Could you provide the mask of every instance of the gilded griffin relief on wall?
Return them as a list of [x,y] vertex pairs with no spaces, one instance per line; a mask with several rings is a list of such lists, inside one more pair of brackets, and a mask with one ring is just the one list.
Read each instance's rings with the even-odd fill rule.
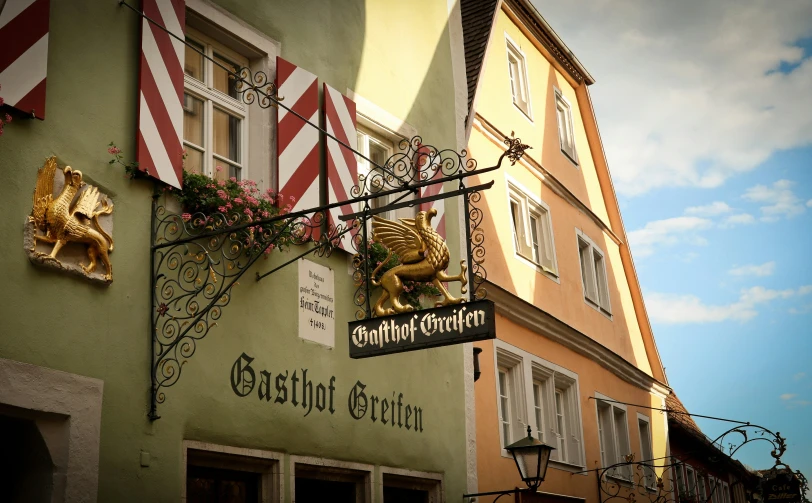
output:
[[33,207],[25,227],[25,248],[30,260],[35,264],[82,276],[88,279],[106,284],[112,282],[112,267],[109,256],[114,247],[111,235],[113,204],[109,197],[99,191],[97,187],[85,183],[81,172],[68,166],[63,169],[59,169],[55,157],[50,157],[38,171],[37,181],[33,196]]

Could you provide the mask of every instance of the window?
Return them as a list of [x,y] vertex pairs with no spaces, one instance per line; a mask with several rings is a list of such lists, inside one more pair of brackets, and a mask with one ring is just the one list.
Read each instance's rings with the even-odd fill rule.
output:
[[527,192],[519,189],[516,183],[508,182],[509,200],[514,238],[514,245],[516,253],[540,267],[546,273],[557,276],[557,266],[555,256],[550,213],[549,207],[540,200],[532,198]]
[[185,486],[185,500],[190,503],[220,501],[240,502],[259,501],[262,495],[278,498],[281,482],[279,471],[279,463],[284,456],[280,453],[226,446],[220,446],[194,441],[184,441],[186,467]]
[[674,458],[674,468],[676,483],[678,491],[680,497],[686,496],[687,488],[686,488],[684,472],[684,465],[680,462]]
[[587,237],[577,230],[580,263],[584,294],[587,303],[600,310],[606,314],[611,316],[611,310],[604,253]]
[[496,354],[497,374],[497,391],[500,435],[503,447],[526,436],[527,426],[531,427],[538,439],[556,448],[551,455],[551,461],[577,466],[583,466],[583,449],[581,443],[582,432],[578,399],[577,375],[554,364],[499,341]]
[[291,465],[290,474],[292,484],[290,488],[290,499],[299,503],[313,503],[325,501],[325,495],[329,495],[328,501],[338,503],[353,503],[372,500],[372,482],[373,466],[364,464],[320,458],[291,455],[290,460]]
[[[357,132],[357,150],[378,165],[384,166],[395,150],[393,142],[364,128],[358,127]],[[387,181],[387,174],[375,167],[363,158],[358,157],[358,171],[359,187],[366,183],[370,193],[383,192],[397,187]],[[384,196],[370,201],[370,207],[374,209],[386,206],[388,197]],[[389,211],[378,215],[383,218],[393,219],[393,215],[389,215]]]
[[[631,453],[629,442],[627,415],[625,407],[604,400],[599,397],[596,401],[598,420],[599,439],[601,448],[602,463],[605,468],[618,463],[626,463],[626,456]],[[615,468],[610,472],[610,476],[631,480],[632,473],[630,465],[623,465]]]
[[[245,176],[248,147],[248,106],[242,102],[236,87],[236,82],[223,67],[235,72],[249,65],[248,59],[192,28],[187,28],[186,42],[193,47],[186,46],[184,69],[185,73],[183,139],[186,152],[185,167],[190,172],[206,174],[216,179],[224,179],[230,177],[241,179]],[[205,54],[209,59],[203,57],[200,53]]]
[[529,91],[526,65],[524,56],[517,46],[509,40],[507,42],[507,52],[509,76],[513,103],[526,115],[530,118]]
[[698,474],[697,481],[697,501],[701,503],[707,501],[706,483],[704,475]]
[[555,91],[556,110],[559,138],[561,151],[572,161],[577,164],[577,159],[574,140],[573,127],[573,122],[571,108],[568,102],[557,88]]
[[397,468],[382,467],[380,469],[380,484],[383,489],[383,503],[437,503],[443,500],[443,475],[438,473],[422,472]]
[[696,473],[694,469],[690,465],[686,465],[687,491],[687,498],[695,500],[697,493],[696,487],[697,487],[696,477]]
[[[650,421],[648,417],[638,414],[638,426],[640,438],[641,454],[641,461],[652,466],[656,464],[653,460],[652,438],[651,433]],[[652,467],[645,467],[645,484],[647,488],[652,489],[656,488],[656,473]]]
[[729,487],[727,483],[726,482],[722,482],[720,501],[722,503],[731,503]]
[[505,351],[497,351],[497,386],[500,433],[503,448],[508,445],[526,436],[526,426],[528,422],[524,416],[524,405],[520,397],[524,395],[522,388],[522,362],[521,358]]
[[709,477],[711,489],[711,499],[712,503],[722,503],[722,494],[723,490],[722,485],[720,480],[716,478],[711,476]]

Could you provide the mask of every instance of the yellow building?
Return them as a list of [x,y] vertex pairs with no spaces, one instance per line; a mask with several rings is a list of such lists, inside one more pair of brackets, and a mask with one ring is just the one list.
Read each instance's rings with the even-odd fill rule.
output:
[[[488,296],[497,306],[497,340],[477,343],[481,375],[474,389],[477,491],[494,491],[523,486],[514,463],[504,447],[526,436],[527,425],[536,437],[555,447],[546,479],[539,489],[544,500],[600,502],[597,471],[633,455],[636,461],[662,458],[668,454],[666,415],[650,408],[664,408],[669,389],[643,303],[588,90],[594,80],[528,0],[462,2],[469,84],[468,151],[474,158],[491,159],[504,150],[504,138],[512,133],[531,147],[521,161],[496,173],[494,186],[482,197],[487,252]],[[657,478],[628,465],[614,470],[612,478],[628,489],[630,480],[656,489]]]

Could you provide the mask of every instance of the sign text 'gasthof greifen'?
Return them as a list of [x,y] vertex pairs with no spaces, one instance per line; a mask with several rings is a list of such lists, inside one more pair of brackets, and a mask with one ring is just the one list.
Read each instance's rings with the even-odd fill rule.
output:
[[468,342],[495,338],[494,303],[487,300],[442,307],[421,311],[409,312],[396,315],[357,321],[349,323],[349,349],[351,358],[361,358]]

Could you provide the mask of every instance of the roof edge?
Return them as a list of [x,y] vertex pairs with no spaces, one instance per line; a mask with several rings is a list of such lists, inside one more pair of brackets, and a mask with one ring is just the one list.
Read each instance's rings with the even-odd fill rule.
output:
[[594,78],[535,7],[530,0],[505,0],[505,4],[512,8],[516,13],[535,34],[540,42],[547,48],[564,68],[576,81],[590,85],[596,82]]

